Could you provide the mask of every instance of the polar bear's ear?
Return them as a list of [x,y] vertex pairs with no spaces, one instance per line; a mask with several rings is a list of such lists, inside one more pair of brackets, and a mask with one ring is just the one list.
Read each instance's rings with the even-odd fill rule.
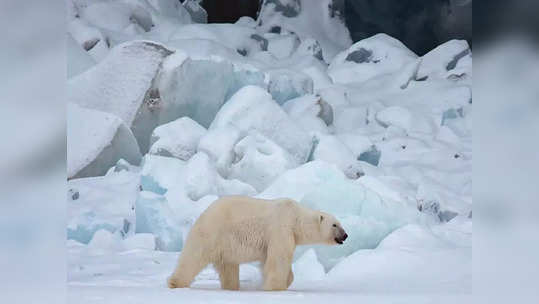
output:
[[323,221],[324,217],[323,215],[319,215],[319,222],[321,223]]

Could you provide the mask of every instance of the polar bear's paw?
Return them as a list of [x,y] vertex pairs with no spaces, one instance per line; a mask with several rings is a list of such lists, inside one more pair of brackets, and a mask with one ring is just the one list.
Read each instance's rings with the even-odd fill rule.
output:
[[167,284],[169,288],[173,289],[174,288],[182,288],[189,287],[189,284],[187,284],[180,282],[177,278],[171,277],[170,276],[167,280]]

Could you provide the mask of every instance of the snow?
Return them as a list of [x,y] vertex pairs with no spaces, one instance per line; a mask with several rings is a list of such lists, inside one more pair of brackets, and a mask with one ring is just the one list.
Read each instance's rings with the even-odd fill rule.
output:
[[343,133],[352,132],[366,126],[367,122],[368,108],[364,107],[354,106],[356,107],[348,106],[337,106],[334,112],[335,117],[333,125],[336,133]]
[[324,279],[326,274],[324,268],[320,263],[317,258],[316,252],[311,248],[306,251],[302,256],[293,263],[292,268],[293,273],[295,273],[294,281],[319,281]]
[[[163,15],[173,18],[181,20],[182,23],[186,24],[191,23],[191,16],[188,11],[187,6],[183,5],[177,1],[171,0],[148,0],[158,12]],[[195,5],[190,5],[193,6]]]
[[182,57],[178,59],[173,57],[165,61],[165,69],[161,72],[158,90],[162,109],[167,109],[168,114],[162,114],[170,116],[188,116],[204,127],[208,127],[223,104],[240,88],[246,85],[256,85],[266,88],[265,75],[252,67],[234,64],[221,58],[195,59]]
[[67,108],[67,174],[68,178],[102,175],[120,159],[124,159],[133,164],[140,164],[141,157],[137,143],[128,127],[116,116],[102,112],[82,108],[74,104],[68,103]]
[[92,26],[83,20],[77,18],[72,20],[68,21],[67,27],[69,36],[70,34],[82,48],[87,51],[90,56],[96,61],[100,61],[108,54],[109,50],[109,46],[107,45],[106,38],[101,31],[97,28]]
[[269,92],[277,103],[282,104],[288,100],[314,92],[313,91],[313,81],[309,76],[303,73],[287,69],[275,69],[268,72],[270,77],[269,86]]
[[[167,47],[178,50],[187,55],[192,59],[199,60],[207,59],[221,60],[225,59],[235,63],[242,63],[248,61],[236,51],[215,41],[206,39],[197,39],[193,38],[191,39],[183,39],[171,40],[167,42]],[[179,64],[175,65],[179,67]]]
[[170,40],[184,39],[204,39],[217,42],[233,50],[244,51],[247,56],[263,49],[260,42],[252,38],[256,33],[255,29],[233,24],[213,24],[191,24],[180,27],[174,32],[170,38]]
[[[417,75],[418,80],[425,77],[433,77],[446,78],[452,75],[458,75],[462,73],[471,73],[471,62],[465,63],[467,57],[471,58],[471,52],[468,43],[464,40],[450,40],[432,50],[423,56]],[[463,70],[466,66],[467,70]]]
[[325,275],[311,250],[293,264],[295,279],[288,291],[272,293],[260,291],[260,269],[250,264],[240,266],[240,292],[219,290],[218,276],[210,266],[198,276],[191,288],[169,290],[165,284],[165,280],[177,262],[178,253],[142,249],[116,252],[100,255],[93,254],[78,244],[68,243],[68,302],[85,303],[116,303],[120,302],[145,303],[152,301],[163,303],[191,302],[250,303],[326,303],[330,301],[348,302],[391,303],[465,303],[472,301],[471,278],[471,227],[465,224],[453,225],[453,232],[449,235],[412,225],[405,226],[395,231],[376,249],[359,251],[341,262]]
[[198,151],[204,152],[212,158],[216,165],[216,168],[222,176],[227,177],[229,174],[231,164],[234,159],[235,155],[233,150],[236,143],[240,140],[241,132],[236,127],[230,126],[225,126],[216,128],[209,129],[207,133],[199,140]]
[[[355,158],[361,160],[361,154],[366,152],[370,150],[373,145],[371,140],[366,136],[351,132],[346,132],[344,133],[340,133],[336,135],[339,140],[351,151]],[[376,163],[375,165],[377,165],[377,161]]]
[[[302,163],[306,161],[309,155],[312,145],[312,138],[293,122],[283,110],[278,105],[267,92],[258,87],[252,86],[245,86],[232,96],[224,106],[220,109],[210,127],[210,129],[218,128],[223,126],[230,125],[243,132],[256,131],[273,141],[289,152],[298,163]],[[281,134],[281,130],[286,131]]]
[[349,236],[343,245],[333,247],[322,245],[306,246],[296,251],[300,253],[307,248],[314,248],[320,261],[326,269],[330,269],[343,258],[360,249],[373,249],[389,234],[394,230],[408,223],[420,221],[421,216],[414,205],[383,198],[367,187],[340,177],[334,177],[325,181],[305,194],[300,202],[311,208],[327,212],[336,216]]
[[151,145],[149,153],[152,154],[170,157],[175,157],[182,160],[187,160],[196,153],[199,140],[206,133],[206,129],[188,117],[183,117],[171,122],[158,126],[152,133],[150,141]]
[[267,50],[278,59],[282,59],[291,56],[295,50],[296,50],[300,43],[299,38],[295,35],[277,35],[275,37],[268,39],[268,45]]
[[113,3],[101,2],[94,3],[89,5],[80,11],[80,16],[96,27],[114,31],[121,31],[130,25],[134,24],[141,27],[144,31],[148,31],[151,27],[152,23],[151,15],[144,9],[128,3],[122,3],[118,1]]
[[143,190],[150,191],[159,194],[163,194],[170,188],[174,188],[178,181],[182,179],[185,172],[186,162],[175,158],[146,154],[141,165],[142,166],[141,173],[141,185]]
[[[451,246],[451,241],[416,225],[408,225],[389,235],[375,250],[360,250],[344,260],[328,273],[328,279],[338,284],[345,284],[356,278],[361,278],[362,285],[357,285],[360,290],[372,292],[411,292],[416,293],[428,290],[434,293],[444,293],[448,292],[461,293],[469,293],[471,289],[471,242],[464,246]],[[464,234],[466,239],[470,240],[471,231],[458,227],[462,230],[456,234]],[[385,277],[378,275],[382,273],[391,273],[391,277]],[[354,269],[358,272],[353,272],[349,270]]]
[[67,77],[70,78],[79,74],[85,71],[91,67],[96,63],[94,59],[75,41],[72,35],[68,33],[67,35],[66,44],[67,66]]
[[292,119],[293,119],[305,130],[309,132],[318,132],[323,134],[330,133],[327,127],[333,123],[333,110],[330,105],[318,96],[314,95],[305,95],[290,100],[284,103],[282,107]]
[[344,173],[349,178],[354,179],[358,178],[364,174],[359,162],[351,151],[334,135],[328,135],[318,134],[316,137],[317,143],[312,156],[312,160],[321,160],[330,163],[336,164]]
[[[465,41],[450,40],[420,58],[386,33],[376,35],[352,44],[339,14],[343,1],[265,0],[257,21],[245,16],[233,24],[190,24],[206,18],[199,1],[153,0],[68,0],[67,31],[68,76],[67,137],[67,242],[69,301],[80,303],[262,302],[325,303],[329,301],[379,303],[459,303],[468,300],[471,292],[472,180],[472,52]],[[219,290],[218,274],[210,266],[199,274],[191,289],[169,290],[164,282],[174,267],[190,228],[199,216],[215,200],[222,195],[245,195],[270,199],[289,197],[305,205],[335,214],[350,237],[340,246],[299,246],[293,258],[294,281],[288,291],[276,293],[260,292],[262,281],[259,262],[240,265],[241,291],[235,292]]]
[[199,4],[199,1],[193,0],[185,0],[183,4],[184,7],[189,13],[194,24],[195,23],[207,23],[207,19],[208,15],[204,8]]
[[282,197],[287,197],[299,201],[304,197],[304,195],[312,191],[326,181],[333,178],[344,178],[344,174],[334,165],[319,161],[311,161],[291,170],[286,171],[267,188],[263,192],[258,195],[258,197],[268,199]]
[[256,133],[247,136],[240,140],[234,147],[235,157],[231,165],[229,177],[237,179],[253,186],[258,191],[264,190],[276,178],[287,170],[297,167],[298,164],[290,154],[282,148],[261,134]]
[[400,128],[404,130],[409,133],[413,132],[432,133],[435,128],[433,125],[434,123],[427,118],[419,114],[413,114],[405,108],[397,106],[392,106],[376,113],[376,120],[384,126],[395,126]]
[[196,201],[208,194],[217,194],[217,189],[216,185],[217,181],[217,174],[215,169],[210,162],[208,155],[203,152],[199,152],[192,157],[187,163],[186,168],[185,188],[187,196],[192,200]]
[[139,127],[139,121],[144,120],[140,117],[149,114],[142,109],[151,106],[145,102],[146,93],[150,88],[162,60],[172,52],[157,43],[143,41],[135,41],[122,44],[112,49],[105,59],[92,68],[68,81],[68,101],[86,108],[97,110],[118,116],[127,126],[131,128],[143,152],[147,151],[147,145],[142,144],[144,140],[148,143],[151,132],[142,123]]
[[179,251],[183,246],[182,224],[174,217],[174,213],[171,209],[165,197],[148,191],[141,191],[136,202],[136,233],[152,233],[155,237],[156,249],[166,251]]
[[119,250],[121,245],[120,238],[116,235],[104,229],[99,229],[101,230],[96,231],[93,236],[87,247],[89,250],[96,254],[104,254],[111,251],[115,251]]
[[294,32],[303,40],[309,38],[315,39],[319,42],[323,52],[324,59],[328,62],[340,51],[350,46],[351,42],[350,35],[341,18],[329,12],[333,1],[331,0],[322,0],[315,3],[304,0],[267,0],[262,2],[260,12],[258,17],[258,21],[262,30],[268,32],[275,26],[278,26],[285,30]]
[[156,239],[154,235],[150,233],[137,233],[123,240],[122,245],[123,248],[128,251],[133,250],[152,250],[156,249]]
[[378,34],[354,43],[351,47],[335,56],[328,69],[328,73],[334,82],[339,83],[345,83],[362,82],[379,75],[396,72],[408,63],[416,61],[417,56],[399,41],[385,34]]
[[135,229],[135,204],[139,189],[139,178],[137,173],[124,170],[119,172],[112,172],[104,176],[73,179],[68,181],[67,187],[68,191],[67,206],[67,213],[68,217],[67,228],[67,238],[84,243],[88,243],[96,231],[104,229],[112,233],[118,233],[122,237],[128,236],[133,234]]

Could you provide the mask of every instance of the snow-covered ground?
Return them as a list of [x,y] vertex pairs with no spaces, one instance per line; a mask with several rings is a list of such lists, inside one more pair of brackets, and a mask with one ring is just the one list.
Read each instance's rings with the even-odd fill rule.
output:
[[210,267],[204,270],[189,289],[168,289],[164,281],[176,263],[178,253],[166,252],[143,249],[111,249],[95,248],[68,241],[68,297],[69,303],[187,303],[226,303],[251,302],[272,303],[276,301],[287,303],[322,303],[335,300],[351,303],[358,301],[371,301],[377,303],[467,303],[471,298],[471,254],[471,226],[468,220],[459,219],[448,228],[428,230],[422,227],[410,225],[397,230],[384,240],[375,250],[359,250],[326,274],[316,260],[316,256],[309,251],[293,265],[296,278],[289,290],[284,292],[265,292],[260,290],[261,276],[259,268],[255,265],[248,264],[240,266],[240,292],[220,290],[217,273]]
[[[102,1],[68,0],[68,87],[67,136],[68,206],[67,241],[69,303],[160,303],[317,302],[340,301],[346,303],[457,303],[469,301],[472,288],[472,53],[466,41],[450,40],[420,58],[398,40],[382,33],[352,44],[342,20],[330,9],[331,0],[315,5],[306,0],[266,0],[257,21],[245,16],[235,24],[202,24],[204,12],[196,1],[156,0],[116,0]],[[165,282],[174,267],[190,227],[207,206],[220,196],[236,194],[270,198],[290,197],[307,206],[334,214],[350,236],[343,246],[313,246],[297,248],[293,266],[295,280],[287,292],[260,292],[261,278],[257,265],[241,265],[241,290],[236,292],[220,290],[216,272],[209,268],[201,272],[190,289],[167,289]]]

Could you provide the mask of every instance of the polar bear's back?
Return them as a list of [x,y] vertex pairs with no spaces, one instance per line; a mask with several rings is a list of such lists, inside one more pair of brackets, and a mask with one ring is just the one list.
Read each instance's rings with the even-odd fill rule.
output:
[[244,196],[224,196],[213,202],[201,216],[205,216],[210,218],[215,216],[220,218],[220,222],[225,224],[255,217],[261,217],[270,216],[275,213],[282,203],[287,202],[287,199],[281,199],[271,200],[261,199]]
[[261,259],[265,251],[269,237],[275,227],[274,223],[278,222],[280,227],[286,226],[291,221],[294,214],[290,208],[296,206],[294,202],[286,199],[272,200],[265,200],[242,196],[227,196],[217,200],[204,211],[196,222],[192,229],[191,234],[197,234],[196,239],[204,241],[203,247],[213,249],[219,249],[219,252],[212,252],[212,255],[225,256],[235,259],[235,263],[242,263]]

